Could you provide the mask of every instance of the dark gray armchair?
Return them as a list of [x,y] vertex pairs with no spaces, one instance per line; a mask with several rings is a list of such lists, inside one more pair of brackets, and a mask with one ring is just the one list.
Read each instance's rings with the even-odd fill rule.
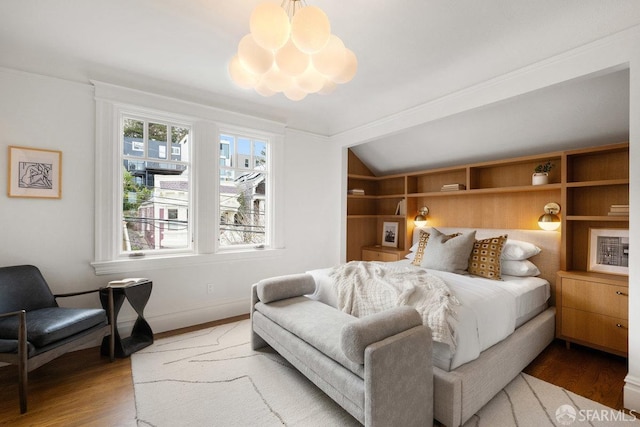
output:
[[19,374],[19,396],[21,413],[27,412],[27,385],[29,372],[58,357],[86,343],[96,342],[101,338],[110,335],[110,360],[114,360],[113,305],[113,294],[109,292],[108,310],[93,308],[88,309],[59,307],[56,298],[76,296],[100,291],[98,289],[82,292],[54,295],[37,267],[29,265],[0,267],[0,362],[18,365]]

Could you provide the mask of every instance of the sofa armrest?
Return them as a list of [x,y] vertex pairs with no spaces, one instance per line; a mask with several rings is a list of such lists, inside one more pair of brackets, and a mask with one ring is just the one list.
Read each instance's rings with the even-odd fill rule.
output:
[[261,280],[256,287],[257,295],[260,301],[266,304],[275,301],[314,293],[316,285],[312,275],[306,274],[294,274],[292,275],[280,276]]
[[370,345],[414,327],[422,325],[422,319],[418,313],[414,308],[407,306],[400,306],[361,318],[348,323],[342,328],[341,335],[341,344],[342,350],[347,357],[355,363],[364,364],[366,348]]
[[365,425],[373,427],[384,427],[392,425],[407,427],[429,427],[433,425],[434,379],[432,360],[432,345],[431,330],[426,326],[420,325],[370,345],[365,352],[364,376],[365,386]]

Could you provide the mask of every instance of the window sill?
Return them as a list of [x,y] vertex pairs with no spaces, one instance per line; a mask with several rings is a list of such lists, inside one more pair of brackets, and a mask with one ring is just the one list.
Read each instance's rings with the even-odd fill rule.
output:
[[109,261],[97,261],[91,263],[96,275],[103,275],[134,272],[144,270],[148,270],[186,267],[199,265],[220,263],[241,260],[248,260],[279,257],[284,253],[284,249],[247,249],[243,250],[232,250],[211,254],[182,254],[158,256],[152,256],[137,258],[125,258]]

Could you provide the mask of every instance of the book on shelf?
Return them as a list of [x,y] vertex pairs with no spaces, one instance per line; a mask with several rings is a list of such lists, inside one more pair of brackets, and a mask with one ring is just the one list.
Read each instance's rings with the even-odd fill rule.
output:
[[441,186],[441,191],[454,191],[465,190],[466,188],[467,187],[463,184],[445,184]]
[[364,189],[354,188],[348,190],[348,194],[353,195],[365,195],[365,193]]
[[123,279],[110,281],[108,284],[108,287],[116,288],[117,287],[124,287],[136,284],[145,282],[150,280],[147,278],[125,278]]
[[608,215],[613,216],[628,216],[629,214],[629,205],[617,204],[612,204],[608,213]]
[[610,212],[624,212],[628,213],[629,211],[629,205],[611,205],[610,210]]
[[400,200],[402,201],[399,201],[396,208],[395,215],[406,215],[406,201],[404,200]]

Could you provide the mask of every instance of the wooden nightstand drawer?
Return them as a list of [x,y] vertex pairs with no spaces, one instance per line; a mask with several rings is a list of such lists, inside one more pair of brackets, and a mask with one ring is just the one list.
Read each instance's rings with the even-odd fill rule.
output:
[[628,319],[628,287],[610,285],[596,282],[567,278],[562,278],[562,306],[575,309],[623,319]]
[[380,248],[362,248],[362,261],[377,261],[388,262],[397,261],[401,259],[402,253],[399,251],[387,251]]
[[571,342],[589,346],[626,357],[628,346],[628,278],[624,276],[616,276],[608,274],[582,271],[559,271],[556,286],[556,306],[557,310],[556,325],[556,336],[567,341],[568,346]]
[[627,320],[574,309],[565,307],[562,311],[562,334],[566,336],[581,342],[615,350],[626,354],[628,350],[628,324]]

